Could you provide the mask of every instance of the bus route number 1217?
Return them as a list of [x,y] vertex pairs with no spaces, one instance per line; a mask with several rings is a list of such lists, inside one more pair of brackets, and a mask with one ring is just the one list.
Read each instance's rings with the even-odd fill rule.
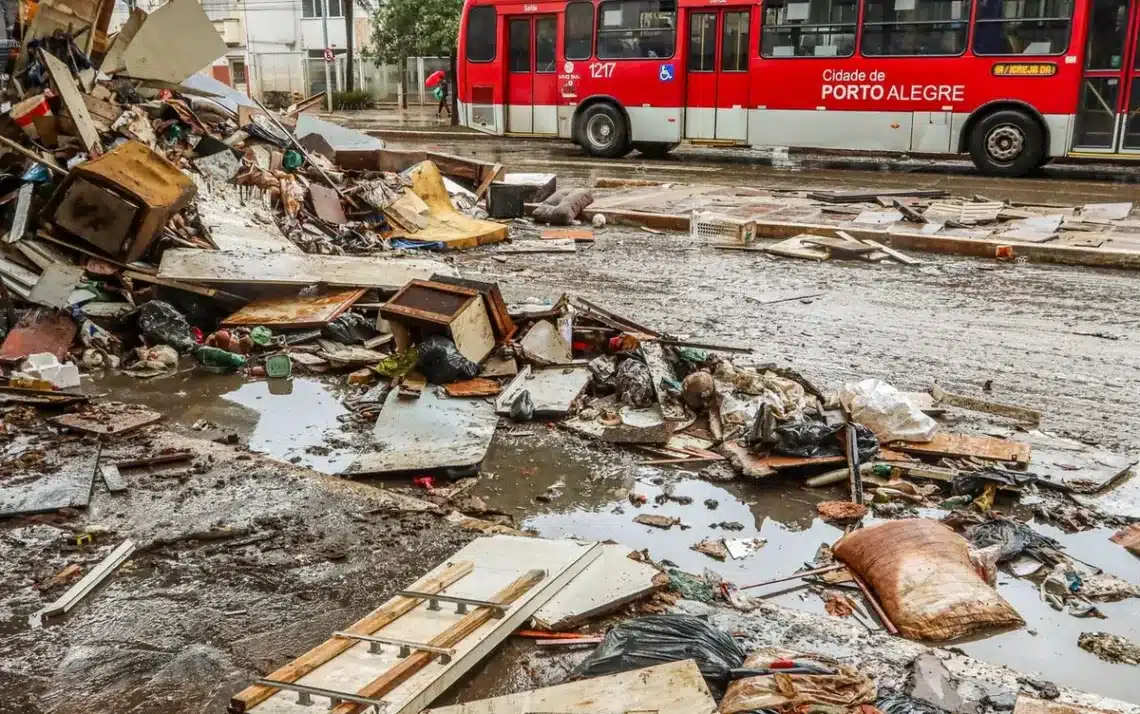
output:
[[589,65],[590,74],[591,78],[598,79],[604,79],[611,78],[615,69],[616,63],[612,62],[596,62]]

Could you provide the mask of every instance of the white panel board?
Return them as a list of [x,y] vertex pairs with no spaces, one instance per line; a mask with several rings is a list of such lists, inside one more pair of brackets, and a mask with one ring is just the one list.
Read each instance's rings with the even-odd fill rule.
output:
[[[435,661],[412,676],[382,699],[389,703],[384,714],[415,714],[429,704],[496,647],[601,554],[600,545],[510,536],[493,536],[475,540],[449,558],[447,562],[472,561],[475,565],[473,572],[445,589],[443,594],[485,600],[533,569],[545,569],[547,576],[511,605],[503,619],[491,619],[458,644],[455,655],[447,666]],[[368,643],[360,642],[299,680],[298,684],[345,692],[356,692],[398,663],[397,647],[384,647],[382,653],[370,654]],[[425,602],[378,631],[375,636],[425,643],[456,624],[464,616],[455,613],[454,607],[442,602],[440,611],[428,611]],[[313,714],[314,706],[298,705],[296,693],[280,691],[250,710],[258,714]],[[429,576],[445,569],[445,563],[436,567]]]
[[533,132],[539,134],[547,134],[554,135],[558,133],[558,108],[553,105],[535,105],[533,108]]
[[683,113],[681,109],[677,108],[645,107],[627,106],[626,110],[631,122],[631,141],[660,142],[677,142],[681,140],[681,118]]
[[507,120],[506,131],[512,133],[532,133],[534,130],[533,115],[533,107],[530,105],[513,105],[507,105]]
[[699,108],[689,107],[684,110],[685,118],[685,139],[714,139],[716,135],[716,108]]
[[911,152],[946,153],[951,151],[951,112],[914,112],[913,119],[911,145]]
[[159,278],[211,284],[244,283],[267,285],[307,285],[322,283],[336,287],[373,287],[385,290],[397,290],[413,279],[427,279],[435,273],[458,274],[454,268],[444,263],[430,259],[341,256],[243,250],[180,249],[167,249],[163,254],[158,273]]
[[534,616],[535,624],[542,629],[554,631],[569,630],[594,617],[607,613],[647,595],[657,589],[653,579],[660,574],[654,566],[628,558],[633,549],[619,544],[604,544],[600,557],[542,607]]
[[641,712],[659,714],[714,714],[716,705],[693,660],[685,660],[622,673],[573,682],[561,685],[431,710],[428,714],[526,714],[550,712],[560,714],[607,714],[625,712]]
[[912,118],[911,112],[882,112],[754,109],[749,112],[749,139],[753,146],[781,146],[888,151],[908,151],[910,145]]
[[742,107],[737,108],[716,108],[716,138],[720,140],[730,140],[745,141],[748,137],[748,110]]

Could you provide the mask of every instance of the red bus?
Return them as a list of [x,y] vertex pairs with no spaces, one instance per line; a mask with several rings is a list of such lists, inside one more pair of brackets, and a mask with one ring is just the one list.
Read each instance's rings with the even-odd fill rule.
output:
[[968,153],[983,173],[1021,176],[1057,156],[1140,157],[1140,0],[663,0],[466,0],[460,27],[457,87],[460,124],[493,134],[557,136],[572,140],[593,156],[618,157],[635,150],[659,156],[684,141],[723,146],[777,146],[937,154]]

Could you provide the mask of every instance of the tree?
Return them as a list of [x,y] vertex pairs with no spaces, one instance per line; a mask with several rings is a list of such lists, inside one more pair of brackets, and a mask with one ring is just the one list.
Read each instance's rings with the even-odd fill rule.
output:
[[368,55],[377,66],[384,64],[394,64],[398,67],[403,106],[406,107],[407,89],[404,84],[407,61],[410,57],[433,56],[449,56],[456,44],[459,20],[464,0],[385,0],[373,14],[370,44]]

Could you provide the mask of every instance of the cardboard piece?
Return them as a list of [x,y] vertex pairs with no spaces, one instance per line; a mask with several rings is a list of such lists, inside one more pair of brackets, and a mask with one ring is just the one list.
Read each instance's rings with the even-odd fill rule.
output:
[[203,68],[209,66],[219,57],[226,54],[228,48],[198,0],[171,0],[147,16],[122,52],[122,62],[126,74],[136,79],[146,79],[177,83],[181,83]]

